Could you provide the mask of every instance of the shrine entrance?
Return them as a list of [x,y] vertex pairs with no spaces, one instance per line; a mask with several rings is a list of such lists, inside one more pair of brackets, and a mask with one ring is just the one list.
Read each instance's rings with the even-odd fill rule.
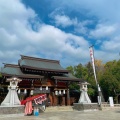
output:
[[47,106],[55,106],[60,105],[58,106],[65,105],[70,105],[70,100],[69,90],[69,86],[72,82],[79,83],[83,81],[84,80],[74,77],[69,71],[69,70],[62,68],[62,67],[59,60],[54,60],[39,58],[28,56],[21,55],[21,57],[18,61],[18,65],[14,64],[4,64],[4,67],[0,70],[2,77],[0,81],[4,87],[5,92],[4,90],[3,92],[0,86],[0,102],[2,102],[6,95],[8,91],[7,88],[9,86],[6,80],[12,77],[14,77],[18,78],[22,80],[18,85],[17,91],[18,97],[20,101],[25,100],[27,97],[32,96],[39,94],[47,94],[48,101]]
[[65,106],[69,105],[67,98],[67,97],[66,93],[65,95],[58,95],[57,98],[57,106]]

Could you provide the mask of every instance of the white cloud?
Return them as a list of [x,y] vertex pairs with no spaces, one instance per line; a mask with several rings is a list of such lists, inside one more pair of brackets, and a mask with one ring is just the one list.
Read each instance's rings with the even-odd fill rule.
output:
[[[106,20],[110,20],[112,22],[117,22],[115,21],[119,22],[120,20],[120,15],[119,13],[120,9],[119,4],[120,6],[120,1],[118,0],[76,0],[70,1],[71,0],[65,1],[58,0],[54,2],[56,3],[54,4],[62,4],[63,6],[67,6],[68,8],[66,9],[72,10],[76,10],[77,12],[81,12],[81,10],[86,10],[86,13],[85,14],[93,16],[97,16],[100,19]],[[69,2],[69,5],[68,3]]]
[[[77,36],[72,34],[68,34],[60,30],[59,29],[49,25],[44,25],[39,29],[39,33],[38,38],[34,39],[35,37],[31,38],[34,40],[31,40],[33,47],[35,47],[38,52],[38,53],[42,53],[43,55],[45,52],[45,55],[50,57],[53,58],[53,55],[55,59],[60,59],[64,58],[65,55],[67,60],[69,57],[70,59],[69,58],[71,64],[75,64],[72,62],[77,58],[81,59],[84,58],[85,60],[87,56],[88,58],[87,52],[89,51],[87,51],[89,47],[89,45],[88,43],[84,38],[80,37]],[[74,43],[72,44],[71,45],[71,40]]]
[[101,47],[103,49],[112,53],[119,53],[120,51],[120,36],[116,36],[118,37],[115,37],[107,41],[104,41]]
[[78,21],[77,22],[77,18],[75,18],[71,19],[69,16],[65,15],[65,12],[64,14],[63,10],[56,8],[58,9],[56,9],[48,16],[54,20],[53,22],[54,22],[56,26],[60,26],[64,28],[67,27],[77,25]]
[[[2,62],[13,63],[17,63],[17,61],[20,57],[19,55],[21,54],[39,57],[47,58],[52,59],[56,59],[61,60],[62,65],[66,66],[70,65],[74,65],[80,63],[85,63],[90,60],[89,55],[89,42],[85,39],[82,37],[69,33],[67,33],[53,26],[44,24],[45,23],[38,23],[40,22],[35,20],[37,16],[35,12],[35,11],[30,8],[26,8],[20,1],[21,0],[1,0],[0,3],[0,19],[1,17],[0,24],[0,66]],[[85,34],[88,32],[86,26],[91,23],[86,20],[87,21],[80,21],[76,18],[72,18],[72,20],[70,17],[63,14],[57,14],[53,17],[56,19],[56,24],[59,25],[66,27],[72,25],[76,27],[78,26],[77,32],[80,28],[82,30],[78,32],[80,32]],[[109,35],[115,32],[116,30],[116,26],[112,25],[102,26],[103,24],[97,26],[95,30],[91,32],[92,36],[101,37],[101,35],[105,35],[103,36]],[[112,55],[108,53],[107,49],[112,49],[105,46],[109,46],[112,45],[108,43],[113,43],[111,39],[109,42],[104,42],[102,48],[101,46],[102,51],[96,51],[101,59],[108,59],[103,57],[107,52],[108,54],[106,55],[110,55],[110,57],[107,57],[113,59]],[[32,28],[30,21],[33,21],[36,30],[34,31]],[[119,49],[119,43],[118,46],[115,46],[114,49]],[[116,42],[120,42],[116,39],[112,39]],[[106,33],[102,32],[103,28]],[[108,30],[106,29],[109,28]],[[95,32],[98,31],[100,32]]]
[[93,21],[91,20],[86,20],[78,21],[77,17],[73,18],[71,18],[68,16],[64,14],[65,13],[61,11],[63,10],[56,9],[48,16],[54,20],[51,22],[55,23],[56,26],[60,26],[64,28],[72,26],[74,27],[74,31],[77,33],[83,34],[87,34],[88,30],[87,25],[93,24]]
[[90,31],[90,36],[97,38],[105,37],[109,37],[113,35],[117,30],[118,29],[117,25],[110,25],[102,24],[98,24],[95,29]]
[[100,49],[102,50],[96,50],[94,51],[95,59],[102,60],[103,63],[105,63],[112,60],[119,60],[119,52],[109,51],[107,51],[103,49],[104,50]]
[[62,15],[56,15],[54,19],[55,19],[55,22],[57,26],[60,26],[65,27],[70,26],[76,24],[77,24],[77,19],[76,18],[71,20],[68,16]]
[[75,27],[75,32],[78,33],[82,34],[86,34],[88,30],[86,26],[87,25],[83,23],[85,23],[85,21],[81,22],[79,22]]
[[[34,56],[47,58],[54,59],[58,59],[62,61],[62,63],[64,65],[72,64],[79,63],[81,58],[85,58],[86,60],[87,55],[84,57],[84,54],[87,54],[87,51],[88,47],[89,47],[88,43],[84,38],[68,33],[66,33],[57,28],[53,26],[44,24],[39,24],[36,20],[37,26],[37,31],[32,30],[31,25],[29,22],[30,19],[34,19],[32,20],[34,21],[36,17],[36,13],[31,9],[30,8],[26,8],[19,0],[10,0],[5,3],[7,1],[4,0],[0,1],[0,18],[3,18],[0,22],[0,37],[1,35],[0,44],[0,62],[3,63],[3,62],[10,63],[16,63],[17,65],[17,61],[20,57],[18,56],[21,54]],[[74,45],[70,44],[71,39],[74,43]],[[2,9],[2,7],[6,8],[7,9]],[[63,62],[63,58],[66,62]],[[11,4],[12,6],[9,5]]]
[[[6,28],[7,30],[11,30],[11,24],[15,25],[18,20],[21,24],[22,21],[22,24],[27,24],[28,20],[35,17],[36,15],[33,10],[29,8],[27,10],[25,7],[22,3],[18,2],[21,0],[11,0],[7,1],[5,0],[1,0],[0,3],[0,7],[1,5],[0,10],[0,18],[1,18],[0,22],[0,26]],[[13,28],[12,30],[14,30]]]

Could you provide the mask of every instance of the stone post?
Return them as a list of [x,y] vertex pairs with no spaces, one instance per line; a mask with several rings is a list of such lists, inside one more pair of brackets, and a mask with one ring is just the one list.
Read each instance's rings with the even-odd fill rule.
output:
[[67,89],[67,105],[70,105],[70,100],[69,89]]

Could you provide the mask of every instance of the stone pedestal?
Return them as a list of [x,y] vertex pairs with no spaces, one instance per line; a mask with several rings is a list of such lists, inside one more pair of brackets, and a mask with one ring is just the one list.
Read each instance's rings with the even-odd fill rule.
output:
[[79,103],[73,103],[73,109],[76,110],[80,111],[91,110],[98,110],[99,109],[99,105],[96,103],[91,103],[91,101],[87,93],[87,87],[88,83],[86,82],[80,84],[80,89],[81,93],[80,98],[78,102]]
[[92,111],[96,110],[99,110],[99,105],[96,103],[73,103],[74,107],[72,108],[75,110],[81,111],[94,110]]
[[24,106],[23,105],[17,106],[17,105],[12,107],[4,106],[0,106],[0,115],[7,114],[19,114],[24,113]]

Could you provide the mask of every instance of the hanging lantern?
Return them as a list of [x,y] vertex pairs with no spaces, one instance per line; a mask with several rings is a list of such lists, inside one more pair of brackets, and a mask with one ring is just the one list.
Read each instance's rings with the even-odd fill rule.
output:
[[33,95],[33,90],[31,90],[30,93],[30,95]]
[[21,90],[19,88],[18,93],[19,95],[21,91]]
[[59,90],[59,94],[61,94],[61,90]]
[[28,93],[27,92],[26,88],[25,90],[24,88],[24,94]]
[[14,82],[17,78],[15,77],[13,78]]
[[40,90],[42,90],[42,86],[41,85]]
[[58,95],[58,91],[55,91],[55,95]]
[[65,94],[65,90],[63,90],[63,94]]
[[48,86],[46,86],[46,90],[48,90]]

